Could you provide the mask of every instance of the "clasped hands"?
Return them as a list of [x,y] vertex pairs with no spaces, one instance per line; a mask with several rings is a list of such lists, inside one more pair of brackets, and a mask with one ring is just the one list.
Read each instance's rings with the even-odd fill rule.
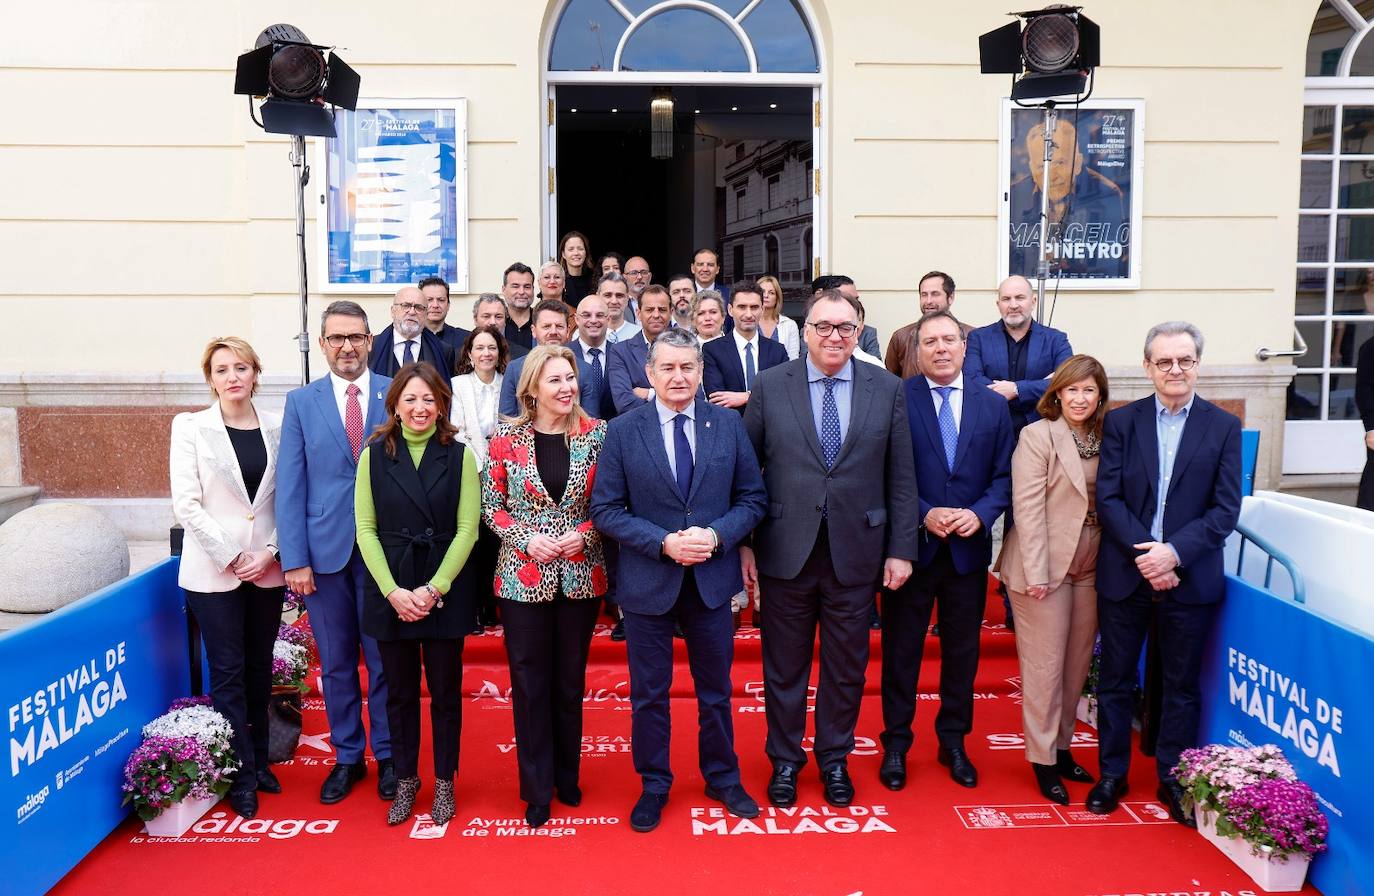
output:
[[709,529],[697,526],[671,533],[663,540],[663,553],[679,564],[685,566],[692,566],[708,560],[714,552],[717,544],[715,537]]
[[536,534],[531,537],[526,547],[526,553],[537,562],[548,563],[561,558],[571,559],[585,549],[585,542],[582,534],[573,529],[555,538],[544,534]]
[[942,539],[952,534],[968,538],[978,532],[982,525],[980,520],[972,510],[965,508],[933,507],[926,515],[924,525],[930,533]]
[[255,551],[245,551],[238,554],[231,563],[229,569],[241,582],[255,582],[261,578],[275,561],[274,551],[263,549]]
[[385,596],[402,622],[415,622],[426,617],[437,603],[441,595],[432,585],[425,585],[415,589],[397,588]]
[[1134,560],[1138,570],[1155,591],[1162,591],[1177,587],[1181,582],[1175,570],[1179,561],[1173,550],[1163,542],[1149,541],[1132,545],[1136,550],[1145,551]]

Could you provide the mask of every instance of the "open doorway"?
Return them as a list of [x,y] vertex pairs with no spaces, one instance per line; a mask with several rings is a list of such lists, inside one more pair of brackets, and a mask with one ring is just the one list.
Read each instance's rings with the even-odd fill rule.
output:
[[646,257],[658,283],[687,270],[695,248],[710,246],[720,253],[722,283],[767,274],[778,277],[789,300],[803,295],[812,275],[814,216],[813,88],[806,87],[672,86],[673,129],[671,158],[654,158],[650,104],[656,89],[647,86],[563,85],[556,88],[556,232],[578,230],[586,234],[597,259],[610,251]]

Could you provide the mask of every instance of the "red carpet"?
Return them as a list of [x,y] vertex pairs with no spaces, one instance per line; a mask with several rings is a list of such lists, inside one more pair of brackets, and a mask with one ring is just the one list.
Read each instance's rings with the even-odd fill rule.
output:
[[[929,639],[907,789],[893,794],[878,784],[880,713],[877,632],[851,772],[858,790],[854,806],[841,810],[826,805],[812,764],[803,771],[800,803],[788,811],[767,807],[763,793],[768,774],[757,631],[742,628],[736,643],[736,735],[746,786],[766,807],[757,821],[736,820],[704,796],[695,761],[695,711],[681,646],[673,712],[675,785],[660,828],[647,836],[631,832],[626,819],[640,788],[630,760],[628,684],[623,648],[598,629],[588,676],[581,808],[554,807],[554,821],[537,831],[525,827],[518,789],[501,637],[491,634],[467,641],[462,756],[457,784],[458,814],[445,833],[416,821],[390,829],[372,775],[342,803],[326,807],[316,799],[329,754],[322,702],[309,700],[302,745],[293,763],[274,766],[286,792],[263,796],[259,818],[244,823],[223,802],[178,842],[149,842],[135,818],[119,828],[53,891],[62,894],[105,894],[154,882],[157,891],[204,894],[457,892],[462,893],[667,894],[977,894],[1099,896],[1110,894],[1258,894],[1258,888],[1199,835],[1169,821],[1154,800],[1153,760],[1135,755],[1127,803],[1108,819],[1087,814],[1080,805],[1090,785],[1069,785],[1075,807],[1059,808],[1041,799],[1021,751],[1019,694],[1013,635],[1002,626],[1000,601],[991,598],[984,633],[974,731],[966,745],[981,774],[978,789],[961,789],[935,761],[932,735],[939,640]],[[1095,733],[1084,726],[1077,756],[1095,772]],[[427,809],[430,792],[427,780],[419,806]]]

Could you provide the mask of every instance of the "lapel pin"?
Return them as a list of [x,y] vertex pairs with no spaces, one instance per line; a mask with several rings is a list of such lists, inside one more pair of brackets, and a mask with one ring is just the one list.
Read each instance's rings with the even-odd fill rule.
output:
[[705,428],[709,428],[708,429],[711,427],[711,423],[709,421],[705,423]]

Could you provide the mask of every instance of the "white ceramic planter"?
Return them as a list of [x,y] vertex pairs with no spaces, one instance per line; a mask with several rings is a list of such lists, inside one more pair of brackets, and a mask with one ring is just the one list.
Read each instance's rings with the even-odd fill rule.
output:
[[180,837],[197,821],[209,811],[219,800],[218,796],[204,799],[188,798],[166,809],[153,819],[145,822],[145,831],[149,836],[166,837]]
[[1255,852],[1249,844],[1239,837],[1225,837],[1216,833],[1215,814],[1195,806],[1195,813],[1199,833],[1248,874],[1257,885],[1266,892],[1297,892],[1302,890],[1311,860],[1309,856],[1299,855],[1276,857],[1263,850]]
[[1078,701],[1076,711],[1076,719],[1095,729],[1097,728],[1097,703],[1096,698],[1086,695],[1081,695]]

